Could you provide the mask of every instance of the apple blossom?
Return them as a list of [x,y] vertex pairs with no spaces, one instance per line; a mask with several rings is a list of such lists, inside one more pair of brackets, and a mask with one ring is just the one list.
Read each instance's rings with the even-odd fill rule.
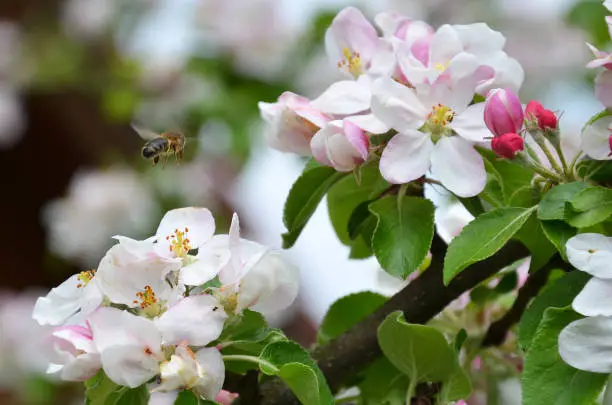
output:
[[[586,68],[594,68],[603,67],[607,69],[612,69],[612,54],[605,52],[601,51],[594,46],[587,42],[587,46],[590,50],[595,58],[586,64]],[[611,38],[612,36],[612,16],[606,16],[605,20],[608,26],[608,30]],[[604,2],[604,6],[605,6],[607,2]]]
[[[229,250],[221,249],[216,245],[209,243],[212,239],[215,228],[214,218],[207,208],[187,207],[168,211],[161,220],[155,236],[157,242],[155,248],[159,255],[171,259],[182,259],[181,280],[190,285],[197,285],[202,284],[214,278],[220,270],[229,260]],[[197,254],[189,254],[193,249],[197,249]]]
[[247,308],[266,313],[273,312],[283,309],[290,305],[296,297],[298,292],[298,270],[285,260],[280,253],[271,250],[255,242],[240,238],[239,219],[234,213],[229,235],[220,235],[218,240],[229,246],[231,253],[231,261],[219,272],[219,279],[221,286],[217,292],[227,311],[238,313]]
[[213,348],[202,348],[195,353],[188,347],[184,345],[179,345],[171,356],[170,360],[162,362],[160,366],[161,378],[161,384],[152,390],[162,392],[183,389],[193,390],[199,397],[207,399],[214,399],[220,393],[225,376],[225,368],[221,355],[217,349]]
[[48,373],[60,373],[62,380],[69,381],[84,381],[94,376],[101,367],[100,356],[94,344],[92,332],[88,324],[83,325],[85,326],[77,325],[62,326],[54,329],[52,333],[51,341],[55,354],[51,360],[52,362],[48,369]]
[[541,130],[552,129],[556,129],[558,124],[556,115],[552,111],[547,109],[543,107],[541,103],[535,100],[531,100],[525,108],[525,119],[529,122],[533,122],[533,124],[538,126]]
[[315,135],[311,142],[312,151],[315,158],[320,164],[333,167],[337,170],[343,172],[347,172],[352,170],[367,160],[369,152],[369,140],[365,132],[355,124],[347,119],[342,121],[333,121],[329,123]]
[[495,135],[500,136],[509,133],[518,133],[522,127],[524,118],[523,109],[519,99],[512,91],[503,89],[493,89],[488,94],[485,102],[484,113],[484,121],[490,131]]
[[97,283],[93,281],[96,277],[96,270],[89,270],[71,276],[57,287],[53,288],[45,297],[39,297],[35,304],[32,316],[40,325],[60,325],[66,323],[77,323],[99,307],[102,303],[103,299],[103,295]]
[[372,112],[380,119],[399,132],[388,143],[382,154],[380,165],[381,173],[386,180],[392,183],[406,183],[423,176],[431,169],[431,174],[452,192],[460,196],[472,196],[481,192],[486,182],[486,174],[482,158],[473,147],[473,142],[483,142],[489,133],[484,123],[483,117],[484,103],[468,106],[473,94],[472,77],[453,83],[449,77],[435,84],[429,93],[420,94],[409,88],[390,79],[380,78],[373,84]]
[[328,116],[312,106],[310,101],[306,98],[290,92],[284,92],[278,99],[277,103],[271,103],[259,102],[258,105],[262,116],[267,125],[265,133],[268,144],[273,148],[286,152],[291,152],[306,156],[311,155],[310,146],[310,141],[314,134],[330,120]]
[[612,116],[604,116],[589,124],[584,128],[581,137],[582,141],[581,146],[584,152],[593,159],[600,160],[607,160],[612,158],[611,154],[612,150],[610,143],[610,136],[612,136]]
[[598,74],[595,80],[595,95],[597,99],[601,102],[604,107],[608,108],[612,107],[612,70],[604,70]]
[[522,137],[516,133],[506,133],[502,135],[494,137],[491,142],[491,147],[494,152],[499,156],[503,158],[512,159],[516,156],[517,153],[524,150],[524,142]]

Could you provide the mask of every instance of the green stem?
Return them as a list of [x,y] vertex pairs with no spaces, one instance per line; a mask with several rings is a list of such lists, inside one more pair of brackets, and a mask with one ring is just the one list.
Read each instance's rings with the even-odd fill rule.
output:
[[398,192],[398,206],[402,206],[401,205],[402,200],[406,193],[407,189],[410,184],[411,183],[401,184],[399,191]]
[[279,368],[275,365],[267,361],[255,356],[245,355],[223,355],[222,357],[224,361],[244,361],[254,363],[259,365],[260,367],[263,366],[272,370],[273,370],[273,374],[278,374]]
[[573,176],[571,172],[569,172],[568,166],[562,149],[560,144],[556,145],[554,145],[556,151],[560,159],[563,170],[566,176],[570,176],[573,180]]
[[575,167],[579,159],[583,154],[582,150],[581,152],[580,150],[574,157],[571,162],[568,170],[573,177],[574,175],[574,173]]
[[532,133],[532,137],[540,147],[546,156],[550,163],[552,168],[559,174],[563,174],[564,172],[558,164],[547,145],[543,136],[539,134],[535,136]]
[[416,382],[414,378],[412,378],[411,380],[410,378],[409,386],[407,390],[406,397],[406,403],[410,405],[411,401],[415,394],[416,384]]

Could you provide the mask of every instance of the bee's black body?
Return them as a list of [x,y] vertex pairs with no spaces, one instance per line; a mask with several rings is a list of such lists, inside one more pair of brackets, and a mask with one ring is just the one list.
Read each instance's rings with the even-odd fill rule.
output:
[[166,151],[169,143],[167,139],[162,137],[158,137],[153,139],[146,142],[142,149],[142,156],[147,159],[153,158]]

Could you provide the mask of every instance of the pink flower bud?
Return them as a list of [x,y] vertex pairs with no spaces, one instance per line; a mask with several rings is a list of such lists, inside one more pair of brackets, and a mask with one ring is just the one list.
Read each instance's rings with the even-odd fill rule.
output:
[[494,152],[499,156],[505,158],[510,159],[514,158],[516,154],[524,149],[524,143],[523,138],[519,135],[515,133],[506,133],[506,134],[499,136],[494,137],[491,143],[491,146]]
[[490,131],[497,136],[509,133],[517,133],[521,130],[524,118],[522,106],[517,96],[509,90],[501,89],[494,89],[489,92],[485,103],[484,118],[486,124]]
[[536,121],[539,128],[542,129],[556,129],[558,124],[556,114],[550,110],[544,108],[540,102],[532,100],[527,105],[525,109],[525,115],[527,120]]
[[608,141],[610,152],[608,155],[608,156],[612,156],[612,134],[611,134],[608,139]]
[[217,396],[215,400],[217,402],[222,405],[231,405],[231,404],[238,396],[238,394],[230,392],[225,390],[221,390],[219,394]]

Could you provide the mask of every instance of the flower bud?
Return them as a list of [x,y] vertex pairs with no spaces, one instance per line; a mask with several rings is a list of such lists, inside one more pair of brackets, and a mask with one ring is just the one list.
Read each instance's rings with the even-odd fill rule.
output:
[[489,92],[485,104],[484,119],[487,126],[491,132],[497,136],[509,133],[518,133],[522,128],[524,117],[522,106],[517,96],[509,90],[501,89],[494,89]]
[[558,124],[556,115],[550,110],[544,108],[540,102],[533,100],[526,105],[525,111],[525,115],[527,120],[531,121],[535,121],[538,127],[543,130],[548,129],[556,129]]
[[491,146],[493,150],[498,156],[509,159],[513,159],[517,153],[524,150],[524,143],[523,138],[519,135],[515,133],[507,133],[500,136],[494,137],[491,143]]
[[608,143],[610,151],[608,155],[608,156],[612,156],[612,134],[611,134],[608,139]]

